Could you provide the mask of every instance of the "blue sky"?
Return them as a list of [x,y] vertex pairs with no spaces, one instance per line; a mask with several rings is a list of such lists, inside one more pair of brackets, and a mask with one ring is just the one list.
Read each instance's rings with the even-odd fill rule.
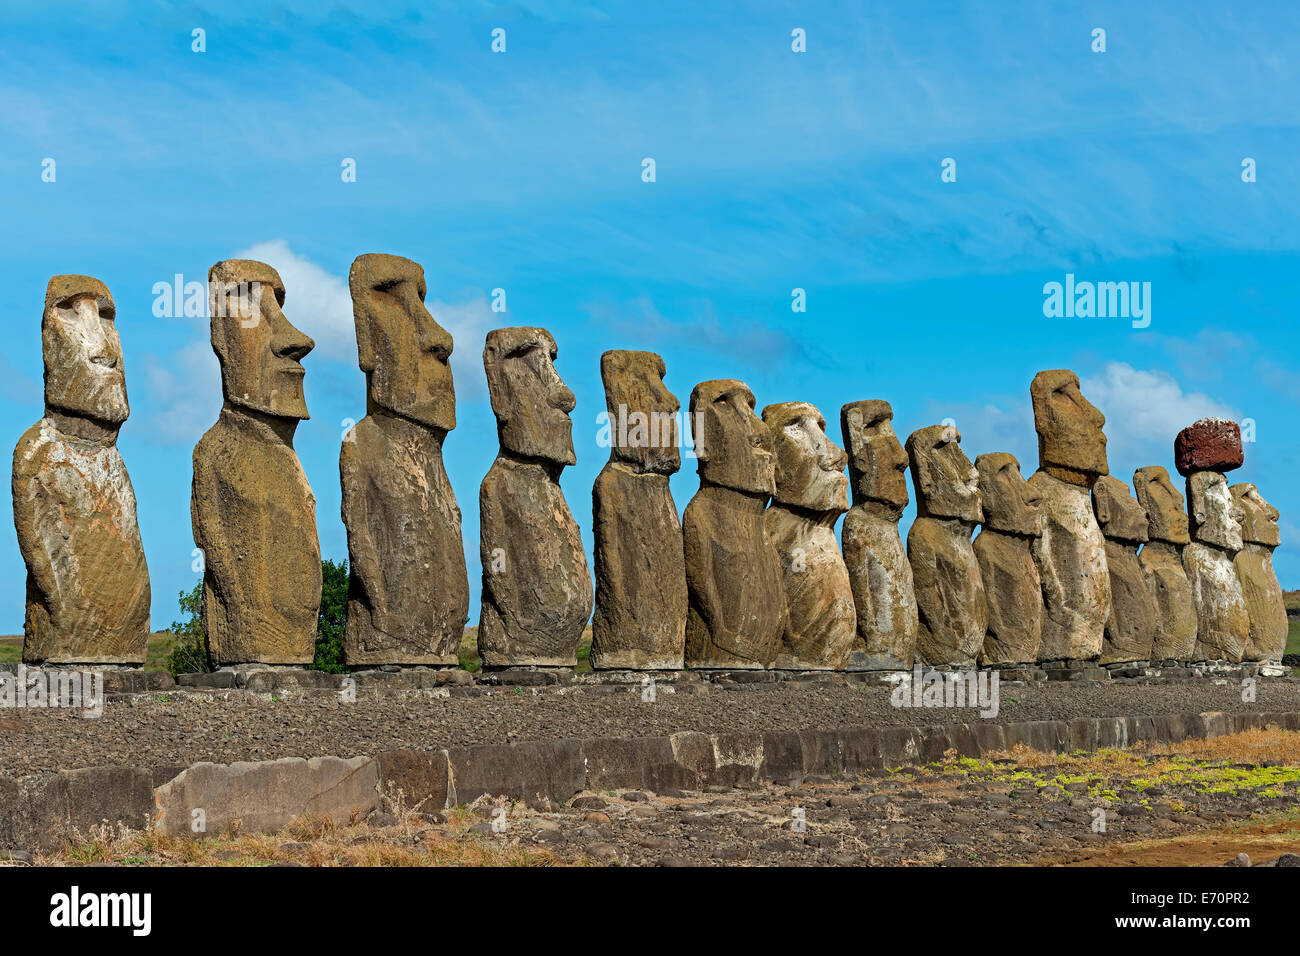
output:
[[[204,319],[153,317],[154,282],[204,279],[211,263],[241,253],[278,266],[287,286],[286,314],[318,342],[305,364],[309,420],[295,442],[315,493],[322,554],[346,557],[336,466],[343,421],[365,413],[345,274],[358,253],[400,253],[425,266],[432,312],[454,334],[459,426],[446,443],[446,462],[462,511],[477,621],[477,489],[497,450],[480,353],[488,328],[542,324],[557,338],[559,371],[577,395],[574,432],[579,461],[561,483],[590,546],[590,486],[608,454],[596,445],[602,350],[645,347],[665,355],[668,383],[685,405],[695,382],[732,377],[748,381],[760,403],[812,400],[832,422],[845,401],[887,398],[900,436],[951,417],[969,454],[1010,450],[1028,476],[1037,464],[1027,385],[1039,368],[1073,367],[1108,421],[1111,472],[1127,482],[1137,467],[1171,462],[1176,430],[1207,413],[1256,421],[1256,437],[1233,481],[1253,480],[1284,515],[1276,565],[1284,587],[1300,587],[1300,489],[1294,425],[1300,399],[1294,319],[1300,295],[1300,133],[1300,20],[1290,4],[969,4],[793,4],[697,8],[698,4],[423,4],[337,3],[105,4],[6,8],[0,18],[0,211],[0,276],[7,294],[0,402],[8,448],[41,413],[40,318],[46,281],[56,273],[87,273],[106,281],[116,299],[132,412],[118,441],[135,485],[159,628],[176,618],[176,593],[193,585],[189,507],[191,448],[220,410],[219,381]],[[1043,283],[1078,280],[1151,282],[1151,325],[1137,330],[1125,318],[1045,318]],[[22,630],[24,573],[11,523],[4,523],[0,552],[0,632]],[[698,486],[691,462],[672,482],[680,509]],[[489,311],[491,289],[506,289],[508,313]],[[807,53],[791,51],[792,29],[806,30]],[[806,289],[807,312],[791,312],[794,287]],[[957,182],[942,183],[940,163],[955,158]],[[495,27],[506,29],[506,53],[490,52]],[[1091,51],[1093,28],[1106,29],[1106,53]],[[356,160],[357,182],[342,182],[342,159]],[[206,53],[191,52],[193,29],[206,30]],[[656,159],[656,182],[641,181],[643,158]],[[1243,158],[1256,160],[1257,182],[1242,182]],[[56,160],[56,182],[41,181],[44,158]]]

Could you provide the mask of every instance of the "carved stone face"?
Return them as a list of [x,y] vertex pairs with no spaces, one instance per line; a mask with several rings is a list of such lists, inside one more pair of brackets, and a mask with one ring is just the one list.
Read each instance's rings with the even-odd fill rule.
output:
[[1039,466],[1053,476],[1072,484],[1090,486],[1097,476],[1108,474],[1105,436],[1102,430],[1105,416],[1082,396],[1077,375],[1070,370],[1048,370],[1037,373],[1031,385],[1031,397],[1039,443]]
[[382,254],[369,254],[358,257],[352,264],[349,279],[356,329],[360,369],[367,373],[368,399],[380,408],[444,432],[455,429],[455,394],[449,358],[453,348],[452,336],[436,322],[424,304],[426,285],[422,268],[410,259]]
[[1149,466],[1136,470],[1133,479],[1133,488],[1138,501],[1147,512],[1149,540],[1183,544],[1190,543],[1189,522],[1183,495],[1173,484],[1166,469],[1161,466]]
[[866,400],[847,404],[841,408],[841,428],[844,442],[849,455],[849,466],[855,503],[867,500],[883,502],[901,512],[909,502],[905,473],[909,464],[908,457],[892,427],[892,408],[884,400]]
[[1010,453],[989,453],[978,456],[975,463],[978,474],[978,484],[985,528],[995,531],[1036,537],[1042,534],[1043,520],[1039,495],[1023,477],[1018,460]]
[[1100,476],[1092,488],[1094,511],[1101,531],[1106,539],[1135,543],[1147,542],[1148,538],[1148,519],[1146,511],[1138,501],[1129,494],[1128,486],[1112,476]]
[[771,404],[763,409],[762,420],[772,429],[775,455],[775,501],[812,511],[842,513],[848,510],[848,480],[844,472],[848,456],[825,435],[825,418],[815,406],[800,402]]
[[483,356],[492,407],[497,419],[499,440],[503,450],[517,456],[545,461],[563,466],[576,464],[569,413],[575,408],[575,395],[562,381],[554,365],[558,352],[554,339],[547,330],[535,327],[516,327],[490,331],[487,335]]
[[53,277],[48,284],[42,324],[42,340],[44,363],[45,402],[47,409],[87,418],[109,425],[119,425],[127,419],[129,412],[120,339],[115,324],[115,306],[107,287],[98,280],[87,276],[64,275]]
[[693,427],[700,427],[701,434],[694,436],[701,480],[712,484],[754,494],[772,495],[775,490],[775,463],[771,431],[754,412],[755,399],[749,388],[742,382],[735,380],[713,380],[698,384],[692,392],[689,408]]
[[1234,499],[1228,488],[1226,477],[1222,473],[1205,471],[1192,474],[1187,480],[1188,498],[1191,511],[1191,535],[1199,542],[1215,546],[1234,553],[1242,549],[1241,523],[1244,517],[1243,509]]
[[934,425],[913,432],[908,438],[905,449],[910,460],[913,482],[918,498],[918,517],[956,518],[978,524],[983,518],[977,471],[960,447],[961,435],[952,426]]
[[290,323],[282,311],[286,293],[279,274],[267,264],[251,260],[226,260],[213,266],[209,273],[209,287],[212,345],[221,366],[224,397],[232,405],[287,419],[309,419],[303,392],[304,369],[300,361],[314,348],[314,341]]
[[631,464],[638,472],[671,475],[680,469],[678,418],[681,402],[664,386],[665,363],[657,353],[642,351],[610,350],[601,355],[601,373],[605,389],[612,444],[611,458]]
[[1243,511],[1242,536],[1244,541],[1263,545],[1269,547],[1277,547],[1280,543],[1280,534],[1278,522],[1280,515],[1277,509],[1266,501],[1253,483],[1239,483],[1231,486],[1229,490],[1238,506]]

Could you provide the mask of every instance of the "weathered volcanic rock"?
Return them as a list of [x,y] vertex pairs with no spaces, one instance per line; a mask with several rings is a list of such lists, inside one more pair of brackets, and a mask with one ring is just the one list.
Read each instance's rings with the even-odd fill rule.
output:
[[211,340],[222,369],[224,405],[217,422],[194,448],[191,513],[195,543],[204,552],[203,626],[214,665],[247,663],[290,664],[312,662],[321,594],[321,567],[315,520],[315,500],[292,444],[298,421],[309,418],[304,401],[302,359],[315,346],[311,339],[292,326],[282,312],[285,290],[277,272],[267,265],[249,260],[226,260],[210,269]]
[[1244,659],[1279,662],[1285,649],[1288,635],[1288,623],[1283,593],[1271,560],[1272,551],[1280,544],[1279,512],[1261,496],[1253,483],[1240,483],[1229,487],[1234,500],[1243,513],[1242,528],[1243,548],[1234,558],[1234,565],[1240,582],[1250,621],[1250,644]]
[[1100,476],[1093,487],[1094,510],[1104,537],[1112,600],[1111,610],[1105,624],[1103,645],[1099,662],[1103,664],[1150,660],[1159,630],[1159,610],[1154,592],[1138,558],[1138,550],[1148,537],[1148,516],[1123,482],[1110,476]]
[[579,530],[558,483],[562,468],[575,463],[569,414],[575,406],[573,393],[563,383],[554,366],[557,349],[549,332],[541,328],[523,327],[489,331],[483,355],[492,406],[497,419],[500,452],[480,487],[480,546],[483,575],[482,603],[477,645],[484,667],[534,666],[571,667],[593,604],[592,582]]
[[1148,541],[1139,552],[1139,560],[1155,598],[1157,609],[1157,634],[1151,653],[1151,660],[1190,660],[1195,654],[1197,618],[1191,587],[1183,562],[1183,549],[1190,540],[1188,517],[1184,507],[1184,497],[1174,486],[1166,470],[1158,465],[1136,470],[1133,480],[1134,493],[1148,515]]
[[682,528],[669,485],[669,476],[680,468],[678,424],[680,403],[664,386],[665,363],[659,355],[649,352],[614,350],[602,354],[601,367],[609,418],[611,457],[593,486],[594,553],[596,586],[590,658],[593,669],[681,669],[684,660],[687,596]]
[[1244,456],[1239,426],[1235,422],[1220,418],[1208,418],[1199,420],[1178,433],[1174,444],[1176,468],[1185,478],[1198,471],[1210,471],[1225,472],[1238,468],[1243,464]]
[[841,428],[849,458],[853,505],[845,516],[841,534],[844,558],[856,610],[858,638],[848,664],[850,670],[910,670],[915,656],[919,625],[912,572],[897,526],[909,499],[905,475],[910,462],[892,427],[892,409],[884,400],[866,400],[847,404],[841,410]]
[[982,648],[989,619],[980,569],[971,544],[971,534],[982,517],[977,471],[959,447],[960,435],[952,426],[934,425],[911,433],[905,446],[918,499],[918,514],[909,531],[907,552],[912,568],[919,618],[918,655],[929,664],[972,666]]
[[825,418],[809,403],[793,402],[765,406],[761,418],[772,430],[776,457],[775,494],[765,516],[767,535],[781,556],[788,619],[775,666],[785,669],[844,669],[856,639],[856,618],[849,576],[833,530],[836,521],[848,508],[848,480],[844,473],[847,456],[825,434]]
[[1243,516],[1240,506],[1234,502],[1223,474],[1213,471],[1198,471],[1187,478],[1187,495],[1191,516],[1192,543],[1184,549],[1184,563],[1192,589],[1198,618],[1198,634],[1195,655],[1198,659],[1241,662],[1250,647],[1250,617],[1233,559],[1242,548],[1241,521]]
[[145,660],[149,630],[150,583],[136,518],[136,503],[130,480],[116,444],[117,432],[129,413],[120,340],[115,325],[115,306],[104,283],[86,276],[65,275],[52,278],[48,284],[42,323],[42,341],[45,369],[45,416],[22,435],[14,451],[12,485],[15,529],[28,574],[23,654],[24,662],[140,664]]
[[988,626],[979,660],[982,666],[1034,663],[1042,637],[1043,608],[1040,577],[1032,555],[1031,545],[1041,534],[1043,520],[1038,501],[1030,485],[1022,477],[1018,460],[1007,452],[978,455],[976,462],[984,522],[972,545],[980,570],[988,608]]
[[773,666],[785,629],[787,616],[781,559],[766,532],[764,510],[774,490],[773,438],[769,429],[754,413],[754,397],[743,381],[715,380],[697,384],[690,400],[691,419],[700,432],[694,437],[701,487],[684,512],[683,525],[689,604],[686,637],[686,663],[695,668],[768,668]]
[[443,464],[442,442],[456,424],[454,389],[449,361],[453,340],[424,306],[426,287],[423,269],[408,258],[370,253],[354,260],[349,276],[361,369],[367,374],[367,414],[344,438],[340,454],[343,520],[348,532],[350,575],[344,650],[349,665],[456,665],[469,605],[468,580],[461,533],[461,515]]

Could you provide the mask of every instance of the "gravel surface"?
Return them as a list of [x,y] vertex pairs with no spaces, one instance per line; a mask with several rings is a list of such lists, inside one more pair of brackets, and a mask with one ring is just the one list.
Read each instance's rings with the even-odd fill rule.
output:
[[[830,686],[784,682],[775,684],[713,685],[694,693],[673,693],[662,687],[654,704],[641,701],[640,688],[505,689],[486,697],[440,697],[425,693],[360,694],[352,704],[329,692],[271,697],[240,692],[212,695],[174,692],[108,699],[102,717],[85,720],[66,710],[0,710],[0,773],[14,775],[90,766],[129,764],[155,767],[300,756],[372,754],[390,749],[431,749],[515,740],[664,735],[680,731],[714,732],[831,729],[838,727],[935,724],[981,720],[975,709],[893,708],[886,685]],[[999,721],[1237,710],[1286,711],[1300,707],[1300,681],[1291,678],[1258,681],[1256,702],[1242,703],[1240,682],[1203,679],[1169,683],[1052,684],[1001,687]]]

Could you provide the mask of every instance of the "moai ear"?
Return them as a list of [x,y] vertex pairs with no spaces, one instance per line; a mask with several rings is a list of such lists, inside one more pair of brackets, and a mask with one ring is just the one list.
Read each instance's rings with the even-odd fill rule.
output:
[[505,401],[505,383],[501,367],[503,359],[497,346],[490,343],[485,344],[483,355],[483,362],[485,373],[488,383],[489,395],[492,407],[499,424],[503,426],[509,422],[508,407],[509,403]]
[[1109,523],[1111,519],[1110,506],[1109,498],[1103,493],[1099,493],[1094,489],[1094,508],[1096,519],[1100,525],[1105,525]]
[[376,358],[373,340],[373,316],[367,296],[363,296],[359,302],[354,302],[354,320],[358,352],[358,363],[361,370],[367,373],[373,372],[376,364]]

